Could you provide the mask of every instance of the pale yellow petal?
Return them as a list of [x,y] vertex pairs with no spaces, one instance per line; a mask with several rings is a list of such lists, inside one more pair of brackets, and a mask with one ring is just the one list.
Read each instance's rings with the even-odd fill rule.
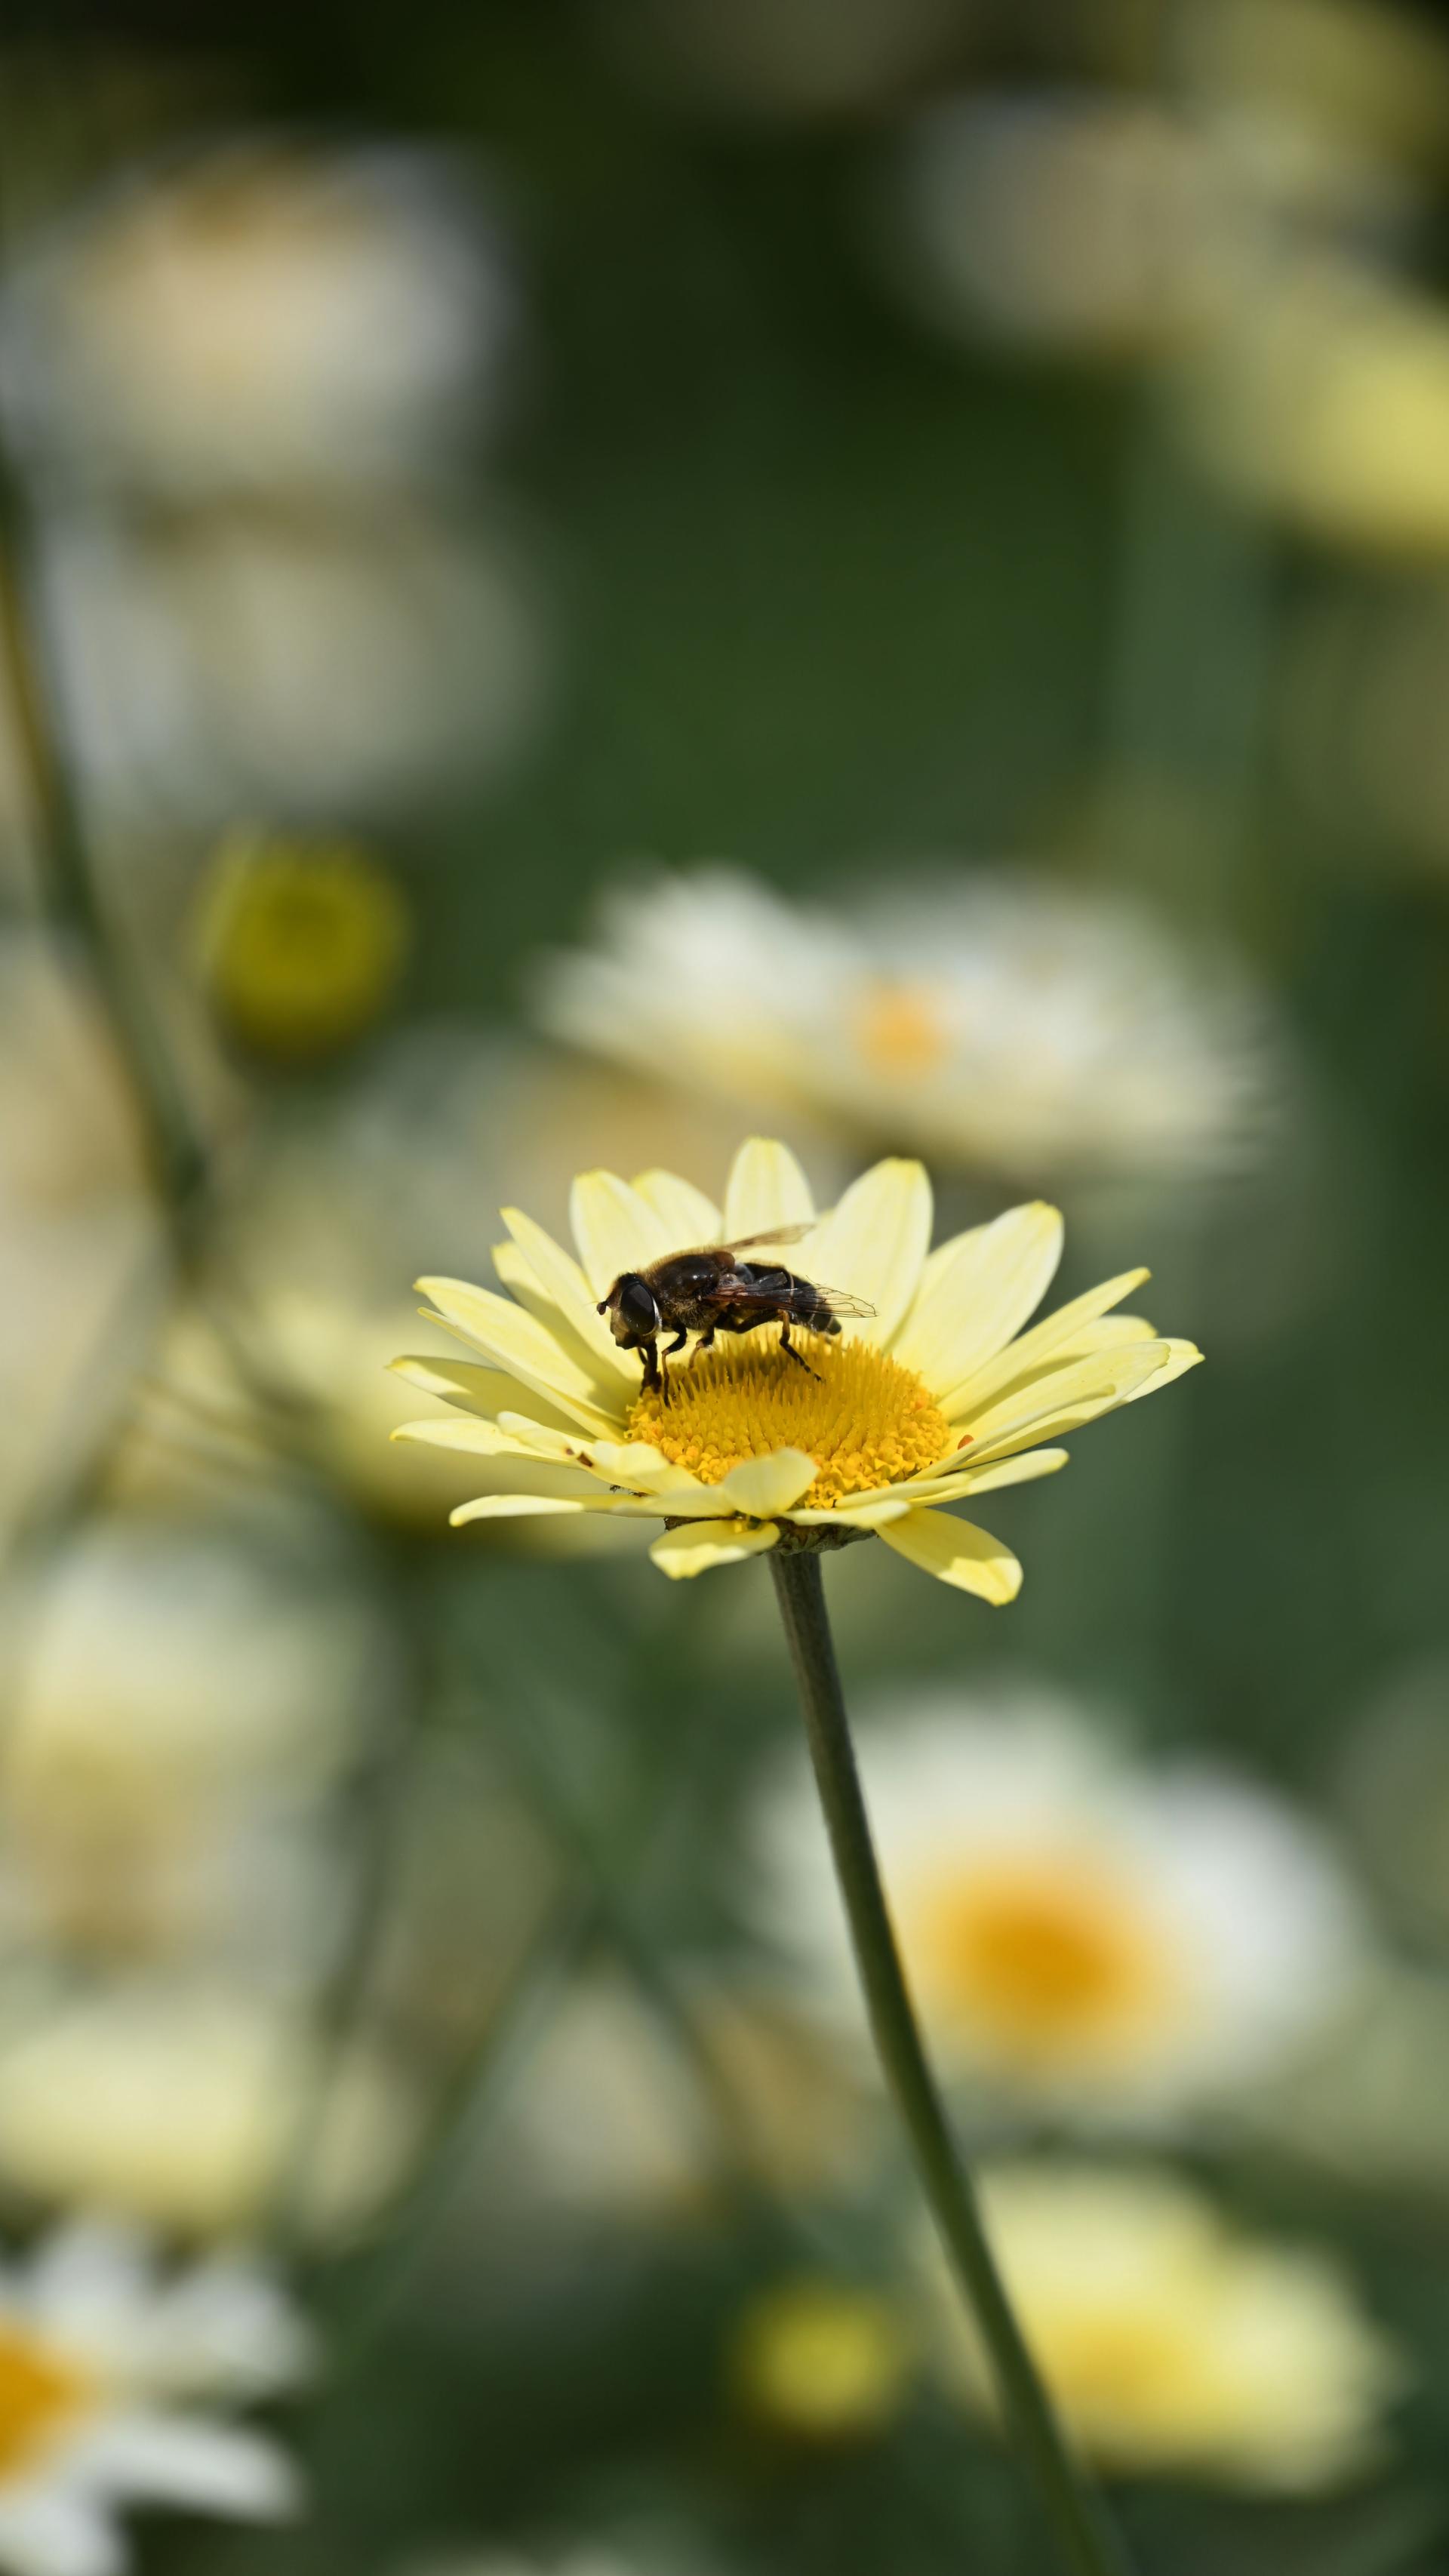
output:
[[[1108,1310],[1151,1274],[1141,1267],[1104,1282],[1061,1307],[1002,1348],[968,1377],[958,1379],[951,1391],[959,1401],[984,1404],[1022,1374],[1060,1352],[1062,1346],[1108,1317]],[[1118,1318],[1116,1325],[1139,1320]],[[1107,1330],[1103,1340],[1113,1337]]]
[[633,1395],[638,1379],[638,1359],[626,1356],[615,1342],[606,1316],[598,1314],[596,1297],[580,1265],[549,1234],[522,1211],[506,1207],[500,1213],[519,1252],[540,1289],[606,1377],[625,1377]]
[[978,1469],[967,1466],[952,1482],[962,1495],[991,1491],[1035,1480],[1057,1472],[1068,1463],[1070,1453],[1063,1447],[1033,1449],[995,1462],[989,1462]]
[[1202,1362],[1205,1354],[1189,1341],[1172,1338],[1165,1345],[1167,1355],[1158,1369],[1136,1386],[1122,1399],[1124,1403],[1130,1403],[1161,1390]]
[[715,1490],[722,1501],[735,1511],[762,1519],[788,1512],[814,1481],[818,1470],[815,1460],[802,1452],[789,1448],[749,1459],[731,1469]]
[[989,1224],[983,1223],[945,1239],[929,1252],[923,1265],[919,1294],[922,1299],[933,1289],[939,1279],[956,1261],[966,1246],[978,1241],[989,1232]]
[[509,1241],[494,1246],[492,1255],[497,1275],[518,1307],[542,1327],[565,1360],[575,1368],[588,1391],[586,1400],[620,1429],[637,1390],[637,1368],[624,1368],[605,1356],[599,1346],[583,1340],[566,1313],[543,1288],[518,1244]]
[[913,1564],[951,1586],[965,1590],[998,1607],[1013,1600],[1020,1587],[1023,1569],[1011,1551],[987,1532],[944,1511],[925,1509],[909,1513],[903,1520],[881,1526],[880,1535],[884,1543]]
[[719,1243],[725,1233],[722,1211],[705,1194],[688,1181],[664,1169],[652,1169],[635,1177],[632,1186],[668,1230],[672,1251]]
[[934,1507],[1025,1482],[1057,1472],[1068,1462],[1069,1452],[1062,1448],[1042,1449],[1033,1448],[987,1465],[975,1472],[963,1471],[933,1479],[923,1478],[894,1490],[913,1507]]
[[445,1278],[425,1278],[416,1283],[438,1311],[428,1320],[440,1321],[522,1385],[541,1395],[584,1428],[609,1438],[622,1427],[622,1414],[601,1408],[592,1381],[536,1319],[512,1301],[466,1282]]
[[490,1420],[455,1414],[444,1416],[434,1416],[396,1426],[390,1435],[393,1441],[419,1444],[445,1450],[485,1456],[529,1457],[548,1462],[562,1462],[560,1451],[543,1442],[526,1439]]
[[603,1298],[621,1273],[645,1268],[677,1247],[671,1240],[669,1230],[654,1208],[629,1184],[611,1172],[595,1170],[576,1177],[571,1194],[571,1224],[582,1264],[595,1299]]
[[723,1218],[725,1237],[730,1240],[764,1232],[769,1229],[810,1222],[815,1213],[809,1184],[794,1155],[781,1143],[757,1137],[745,1142],[736,1154],[728,1181]]
[[584,1496],[574,1497],[536,1493],[505,1493],[485,1495],[459,1505],[449,1515],[451,1526],[461,1526],[478,1520],[570,1516],[610,1509],[607,1499]]
[[918,1373],[948,1412],[950,1396],[1012,1339],[1040,1300],[1060,1260],[1063,1230],[1059,1211],[1038,1201],[1009,1211],[985,1228],[962,1239],[953,1260],[936,1271],[898,1336],[894,1356]]
[[[601,1476],[605,1484],[636,1486],[643,1492],[709,1492],[686,1466],[673,1466],[663,1451],[652,1447],[648,1440],[579,1440],[579,1432],[562,1432],[551,1455],[573,1461],[591,1476]],[[523,1440],[543,1440],[544,1435],[527,1414],[499,1413],[499,1429]]]
[[830,1508],[797,1508],[787,1516],[791,1521],[807,1526],[838,1524],[870,1530],[879,1529],[885,1522],[905,1517],[913,1508],[911,1501],[892,1494],[882,1493],[875,1496],[854,1497]]
[[[487,1416],[495,1416],[503,1407],[515,1404],[519,1390],[519,1379],[503,1370],[432,1354],[406,1355],[390,1363],[391,1371],[411,1384],[455,1406]],[[568,1417],[559,1413],[556,1427],[561,1427]]]
[[890,1340],[916,1296],[930,1238],[933,1194],[924,1167],[917,1161],[891,1158],[880,1162],[857,1179],[792,1258],[806,1278],[865,1300],[874,1310],[869,1318],[844,1324],[844,1333],[882,1344]]
[[1052,1473],[1067,1463],[1069,1452],[1059,1449],[1030,1451],[976,1468],[968,1463],[973,1455],[970,1449],[954,1454],[914,1477],[847,1497],[840,1506],[825,1510],[794,1510],[788,1517],[803,1521],[834,1519],[875,1512],[887,1504],[895,1507],[893,1513],[931,1506],[978,1492],[1028,1481]]
[[1056,1371],[1049,1369],[1026,1386],[1009,1391],[982,1419],[973,1421],[972,1455],[978,1465],[1016,1449],[1057,1439],[1123,1404],[1164,1366],[1168,1346],[1161,1342],[1152,1342],[1095,1355]]
[[772,1548],[779,1540],[779,1527],[773,1523],[757,1524],[741,1519],[702,1522],[666,1531],[649,1549],[653,1563],[672,1579],[690,1578],[717,1567],[738,1563]]

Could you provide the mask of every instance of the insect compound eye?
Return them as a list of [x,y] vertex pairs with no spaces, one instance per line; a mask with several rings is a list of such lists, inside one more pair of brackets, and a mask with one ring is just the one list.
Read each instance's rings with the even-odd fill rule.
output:
[[618,1294],[618,1312],[621,1320],[630,1332],[642,1335],[652,1334],[658,1327],[658,1309],[654,1294],[642,1277],[630,1275],[621,1282]]

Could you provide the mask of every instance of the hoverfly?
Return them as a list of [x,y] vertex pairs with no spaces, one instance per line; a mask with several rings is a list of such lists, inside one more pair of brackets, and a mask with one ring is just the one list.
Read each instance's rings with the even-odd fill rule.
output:
[[700,1334],[697,1351],[708,1350],[718,1333],[743,1334],[774,1320],[781,1325],[779,1348],[811,1377],[818,1376],[790,1340],[790,1326],[831,1336],[839,1335],[841,1317],[869,1317],[876,1310],[862,1300],[809,1282],[782,1265],[740,1258],[753,1250],[796,1242],[813,1229],[807,1224],[770,1229],[732,1242],[678,1251],[642,1270],[620,1273],[595,1311],[609,1314],[613,1338],[623,1348],[641,1351],[645,1389],[659,1388],[664,1404],[670,1402],[669,1377],[657,1347],[659,1335],[672,1332],[663,1360],[683,1348],[691,1331]]

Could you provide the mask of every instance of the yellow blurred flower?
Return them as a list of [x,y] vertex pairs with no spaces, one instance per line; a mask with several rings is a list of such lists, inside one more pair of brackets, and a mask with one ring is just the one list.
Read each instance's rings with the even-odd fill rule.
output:
[[411,925],[400,885],[375,855],[354,843],[242,833],[231,835],[216,852],[203,885],[197,931],[201,968],[214,1006],[229,1033],[260,1055],[286,1060],[311,1059],[344,1045],[374,1022],[393,994],[407,953]]
[[12,1938],[136,1955],[211,1947],[285,1959],[290,1973],[320,1939],[329,1902],[317,1803],[384,1707],[397,1652],[385,1623],[294,1534],[290,1565],[240,1539],[156,1524],[98,1521],[54,1558],[42,1575],[0,1590],[0,1655],[10,1719],[0,1749],[0,1918]]
[[727,2360],[728,2383],[736,2402],[749,2414],[777,2431],[813,2440],[847,2439],[875,2433],[893,2419],[903,2402],[913,2363],[913,2342],[900,2308],[882,2297],[820,2277],[807,2276],[777,2285],[750,2302],[734,2325]]
[[[1013,2098],[1092,2116],[1151,2118],[1253,2085],[1347,2017],[1365,1973],[1370,1944],[1352,1887],[1310,1822],[1247,1782],[1205,1765],[1137,1766],[1105,1741],[1084,1710],[1045,1691],[1020,1688],[892,1701],[861,1729],[859,1753],[895,1921],[916,1995],[944,2069]],[[820,2013],[857,2030],[857,1987],[808,1771],[792,1757],[784,1776],[772,1768],[755,1805],[756,1908]]]
[[[1172,1382],[1201,1357],[1190,1343],[1158,1339],[1143,1321],[1108,1314],[1145,1273],[1124,1273],[1017,1337],[1057,1268],[1063,1231],[1057,1211],[1034,1203],[953,1239],[928,1256],[933,1200],[924,1168],[898,1159],[877,1164],[819,1219],[803,1172],[784,1146],[757,1138],[736,1155],[722,1211],[684,1179],[658,1171],[629,1184],[606,1171],[581,1174],[573,1192],[577,1261],[519,1209],[503,1211],[510,1238],[493,1256],[508,1297],[447,1277],[420,1281],[440,1320],[486,1364],[406,1358],[399,1372],[455,1410],[408,1426],[399,1436],[455,1453],[527,1462],[525,1490],[482,1495],[453,1511],[453,1522],[594,1515],[672,1523],[649,1551],[657,1568],[676,1579],[746,1560],[800,1534],[876,1535],[918,1569],[999,1606],[1015,1597],[1022,1569],[1002,1542],[941,1506],[1055,1471],[1068,1453],[1041,1444]],[[834,1339],[808,1334],[808,1367],[759,1337],[676,1364],[667,1405],[596,1309],[613,1281],[688,1245],[751,1237],[784,1227],[802,1231],[790,1263],[861,1302]]]
[[1293,261],[1263,277],[1173,375],[1174,413],[1181,435],[1201,465],[1247,503],[1276,512],[1315,537],[1392,555],[1442,555],[1449,550],[1449,315],[1442,305],[1346,260]]
[[[353,2044],[334,2066],[296,2009],[234,1987],[179,1979],[131,1981],[74,2001],[26,1997],[0,2028],[0,2183],[42,2205],[97,2206],[179,2234],[226,2237],[256,2227],[295,2180],[300,2212],[308,2231],[324,2239],[348,2232],[381,2203],[401,2178],[418,2134],[417,2104],[405,2076],[381,2053]],[[322,2084],[326,2106],[312,2126]]]
[[[1367,2468],[1381,2452],[1384,2412],[1405,2382],[1404,2366],[1388,2340],[1363,2312],[1347,2279],[1329,2258],[1241,2235],[1196,2190],[1167,2172],[1021,2165],[988,2174],[983,2191],[987,2223],[1024,2332],[1070,2430],[1087,2454],[1111,2472],[1198,2476],[1242,2487],[1291,2490],[1321,2487]],[[927,2260],[939,2292],[942,2333],[974,2404],[993,2412],[986,2367],[933,2246]]]
[[1263,1121],[1273,1081],[1264,1008],[1232,966],[1180,944],[1167,925],[1122,896],[1070,887],[1044,876],[979,870],[910,879],[893,870],[889,899],[830,910],[793,905],[743,874],[719,868],[668,878],[607,900],[594,946],[545,960],[537,983],[540,1014],[557,1037],[656,1076],[661,1065],[709,1096],[805,1118],[836,1138],[917,1149],[945,1163],[1039,1182],[1042,1173],[1171,1173],[1240,1156]]

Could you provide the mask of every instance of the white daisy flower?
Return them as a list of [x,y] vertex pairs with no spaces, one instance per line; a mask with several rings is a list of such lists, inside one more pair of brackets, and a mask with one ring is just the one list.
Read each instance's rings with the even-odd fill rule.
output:
[[[1136,1766],[1094,1731],[1077,1708],[1046,1693],[1003,1689],[993,1697],[931,1697],[893,1707],[861,1730],[858,1747],[891,1906],[915,1994],[944,2071],[1054,2111],[1150,2118],[1262,2077],[1345,2009],[1367,1957],[1367,1938],[1354,1894],[1324,1842],[1305,1820],[1244,1780],[1190,1763]],[[771,1775],[758,1800],[754,1830],[759,1914],[829,2018],[857,2019],[855,1978],[810,1780],[794,1758],[785,1776]]]
[[538,1006],[551,1031],[573,1043],[748,1104],[787,1108],[842,1136],[904,1146],[996,1173],[1172,1171],[1229,1157],[1250,1139],[1268,1086],[1257,1006],[1230,969],[1189,956],[1163,925],[1123,896],[1070,889],[1041,876],[982,872],[893,882],[888,899],[846,912],[796,907],[740,873],[714,868],[621,892],[604,904],[596,946],[545,962]]
[[[1196,2476],[1255,2489],[1306,2490],[1327,2485],[1371,2466],[1381,2452],[1383,2416],[1407,2377],[1400,2355],[1362,2310],[1350,2283],[1328,2257],[1241,2235],[1191,2186],[1165,2171],[1022,2165],[987,2173],[982,2195],[989,2230],[1022,2328],[1069,2430],[1086,2455],[1114,2473]],[[923,2257],[938,2300],[944,2354],[974,2406],[994,2413],[988,2369],[969,2323],[948,2288],[934,2242]]]
[[548,660],[543,604],[522,551],[475,511],[422,509],[393,500],[323,510],[233,506],[129,523],[89,506],[48,511],[39,532],[37,575],[76,755],[103,814],[133,825],[222,826],[258,806],[290,823],[393,812],[482,777],[512,756],[540,713]]
[[189,2511],[268,2521],[293,2514],[300,2500],[296,2474],[278,2444],[201,2411],[198,2400],[252,2400],[294,2383],[310,2362],[308,2337],[280,2292],[258,2268],[238,2258],[212,2261],[160,2282],[142,2241],[117,2228],[91,2221],[74,2223],[53,2235],[25,2262],[0,2268],[0,2565],[12,2576],[115,2576],[129,2561],[119,2518],[132,2503],[170,2503]]
[[497,244],[461,173],[437,156],[378,146],[323,153],[275,138],[241,138],[161,176],[139,171],[21,250],[0,320],[0,388],[16,431],[43,469],[189,500],[275,487],[374,486],[435,463],[474,421],[498,371],[514,302]]

